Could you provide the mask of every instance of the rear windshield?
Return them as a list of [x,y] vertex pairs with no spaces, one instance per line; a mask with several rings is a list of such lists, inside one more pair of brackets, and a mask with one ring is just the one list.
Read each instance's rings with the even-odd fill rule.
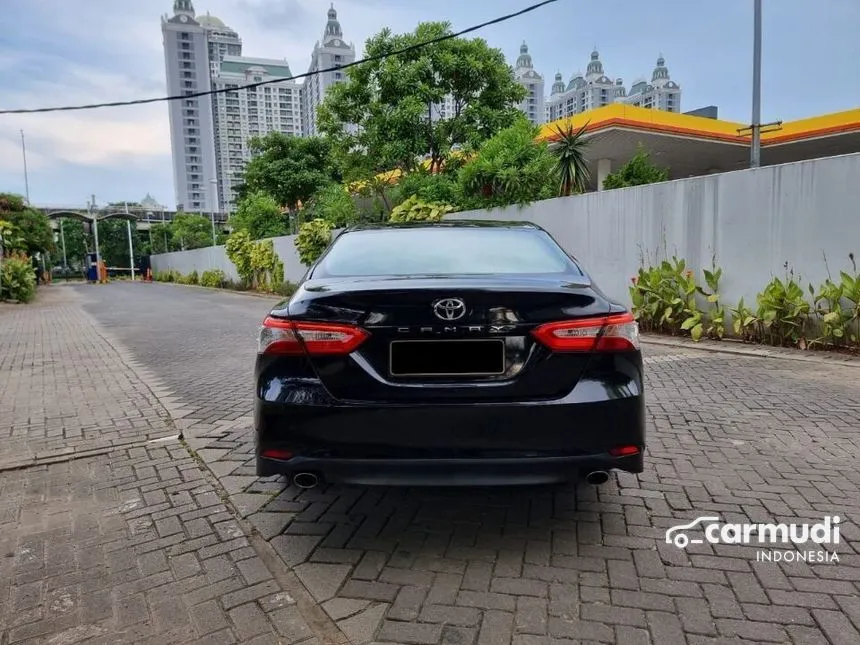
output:
[[314,271],[313,277],[339,276],[442,275],[465,274],[542,274],[572,272],[581,273],[576,265],[545,232],[533,229],[477,228],[441,228],[431,228],[370,230],[349,232],[339,237]]

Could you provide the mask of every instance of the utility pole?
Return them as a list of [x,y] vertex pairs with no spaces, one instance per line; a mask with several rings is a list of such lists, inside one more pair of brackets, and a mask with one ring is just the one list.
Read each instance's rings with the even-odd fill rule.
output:
[[22,152],[24,169],[25,187],[26,200],[29,206],[30,201],[29,186],[28,174],[28,170],[24,132],[23,130],[20,131],[22,146]]
[[743,128],[738,129],[738,134],[742,136],[749,134],[751,138],[750,159],[750,168],[758,168],[761,164],[761,133],[781,130],[782,121],[776,121],[764,124],[761,123],[761,69],[762,47],[762,0],[754,0],[754,28],[753,61],[752,116],[751,125]]
[[63,219],[65,218],[59,218],[60,232],[63,254],[64,269],[68,274],[68,268],[67,259],[65,237],[64,238]]
[[[130,261],[131,281],[135,281],[133,248],[131,227],[129,218],[126,218],[127,228],[128,243],[129,247]],[[126,215],[129,215],[129,211],[127,202],[124,202],[124,208]]]
[[217,178],[211,178],[210,183],[212,188],[210,198],[212,207],[211,212],[212,234],[213,242],[212,247],[217,246],[217,238],[215,222],[215,212],[218,207],[217,204],[218,200],[217,185]]
[[762,19],[762,0],[754,0],[754,33],[753,56],[753,88],[752,97],[751,148],[750,167],[755,168],[760,167],[761,121],[761,91]]
[[95,212],[95,205],[96,203],[95,196],[94,193],[91,197],[91,201],[89,207],[89,211],[90,217],[93,227],[95,250],[97,267],[99,267],[101,258],[100,257],[98,230],[98,220],[97,215]]

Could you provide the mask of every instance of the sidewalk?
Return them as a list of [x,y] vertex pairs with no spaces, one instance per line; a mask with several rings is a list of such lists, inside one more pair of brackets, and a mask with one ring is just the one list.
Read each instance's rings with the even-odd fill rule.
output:
[[57,286],[41,289],[37,302],[28,306],[0,305],[0,644],[39,643],[54,645],[77,643],[209,643],[220,645],[231,643],[324,645],[345,641],[320,615],[293,577],[223,500],[223,492],[186,450],[166,410],[109,338],[79,306],[73,290]]

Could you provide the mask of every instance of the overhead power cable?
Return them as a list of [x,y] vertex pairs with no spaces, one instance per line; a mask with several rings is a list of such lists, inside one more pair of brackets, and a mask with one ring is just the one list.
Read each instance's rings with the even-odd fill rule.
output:
[[223,88],[188,94],[123,101],[97,103],[91,104],[24,109],[1,109],[0,114],[23,114],[86,110],[109,107],[119,107],[189,99],[205,96],[238,91],[291,80],[296,80],[324,73],[342,70],[347,68],[382,59],[411,52],[444,41],[459,37],[486,27],[504,22],[536,10],[559,0],[543,0],[516,12],[505,15],[459,31],[386,53],[367,57],[353,62],[292,76],[261,81],[235,87]]

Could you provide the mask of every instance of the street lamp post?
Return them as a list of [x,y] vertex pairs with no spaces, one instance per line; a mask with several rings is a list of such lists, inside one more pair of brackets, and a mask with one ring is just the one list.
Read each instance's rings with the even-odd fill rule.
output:
[[64,267],[66,274],[68,274],[68,266],[67,261],[66,246],[64,234],[63,223],[63,218],[59,218],[60,234],[62,246]]
[[27,163],[26,150],[25,139],[23,130],[20,131],[22,147],[23,165],[24,169],[25,189],[26,198],[28,205],[30,202],[29,186],[28,171],[28,167]]
[[[135,279],[134,266],[134,259],[132,237],[131,227],[129,218],[126,219],[127,227],[127,233],[129,249],[130,261],[131,280],[134,281]],[[124,202],[124,206],[125,214],[129,216],[129,211],[127,202]]]
[[95,194],[91,195],[91,201],[88,210],[89,215],[93,228],[94,239],[96,259],[97,271],[101,261],[100,254],[98,232],[98,219],[94,212],[95,208]]
[[215,220],[215,213],[218,206],[217,183],[217,179],[213,177],[210,181],[211,189],[210,199],[211,203],[211,214],[212,234],[213,242],[212,247],[217,246],[217,238]]

